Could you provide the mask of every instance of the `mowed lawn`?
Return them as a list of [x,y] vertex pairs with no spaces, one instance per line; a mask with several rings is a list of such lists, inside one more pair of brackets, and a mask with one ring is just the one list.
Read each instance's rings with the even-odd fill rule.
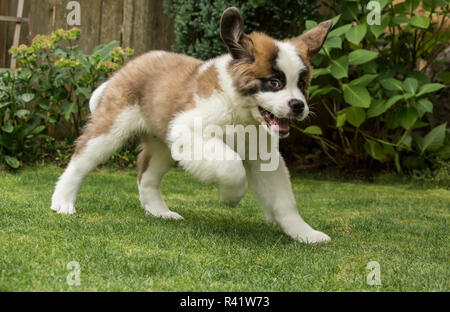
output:
[[[169,207],[186,218],[182,221],[161,220],[146,216],[139,202],[135,172],[100,169],[90,175],[80,191],[76,216],[63,216],[52,213],[49,208],[53,187],[62,170],[51,165],[21,170],[18,174],[0,172],[0,291],[361,291],[450,291],[449,237],[450,190],[396,182],[367,182],[320,178],[310,175],[296,175],[292,178],[294,190],[302,216],[314,227],[328,234],[333,239],[330,244],[306,245],[291,240],[275,225],[266,223],[261,211],[250,192],[237,208],[229,208],[218,202],[217,189],[213,186],[201,184],[180,170],[172,170],[165,179],[162,190]],[[372,260],[380,263],[381,286],[369,286],[365,280],[370,271],[365,267]],[[75,260],[81,265],[80,286],[69,286],[66,281],[68,273],[67,264]]]

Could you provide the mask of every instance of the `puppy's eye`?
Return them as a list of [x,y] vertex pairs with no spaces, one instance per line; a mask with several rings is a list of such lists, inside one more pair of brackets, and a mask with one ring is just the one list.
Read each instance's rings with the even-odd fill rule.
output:
[[306,85],[304,81],[299,81],[298,85],[299,89],[303,91],[304,90]]
[[269,82],[270,86],[274,89],[280,89],[281,87],[281,82],[277,79],[271,79]]

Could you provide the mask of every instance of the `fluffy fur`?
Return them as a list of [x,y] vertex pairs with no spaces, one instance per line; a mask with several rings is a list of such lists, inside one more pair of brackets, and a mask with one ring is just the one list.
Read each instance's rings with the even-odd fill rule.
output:
[[231,205],[238,204],[250,185],[268,220],[276,221],[287,234],[298,241],[312,243],[330,241],[329,236],[311,228],[299,215],[290,183],[288,171],[280,155],[280,164],[274,171],[263,171],[260,166],[267,162],[261,159],[248,160],[220,138],[211,136],[198,136],[194,130],[196,120],[200,119],[204,127],[212,124],[222,129],[229,125],[263,125],[272,136],[285,136],[289,133],[288,119],[304,119],[309,111],[306,101],[312,70],[308,59],[321,48],[332,22],[325,22],[305,34],[293,39],[278,41],[261,33],[244,34],[243,21],[238,9],[230,8],[224,12],[221,22],[221,36],[230,53],[205,62],[183,55],[160,51],[154,51],[136,58],[116,73],[93,93],[90,103],[92,116],[81,137],[77,140],[75,152],[66,170],[57,183],[52,199],[51,210],[63,214],[74,214],[76,197],[85,176],[100,163],[106,160],[130,138],[136,136],[140,138],[143,148],[138,161],[138,185],[141,204],[147,213],[156,217],[175,219],[182,219],[181,215],[168,209],[160,193],[161,180],[174,164],[171,149],[174,143],[182,141],[187,146],[192,145],[191,139],[186,139],[177,129],[181,127],[205,144],[214,149],[222,149],[228,157],[224,160],[212,153],[203,159],[181,159],[178,165],[200,180],[219,185],[219,200]]

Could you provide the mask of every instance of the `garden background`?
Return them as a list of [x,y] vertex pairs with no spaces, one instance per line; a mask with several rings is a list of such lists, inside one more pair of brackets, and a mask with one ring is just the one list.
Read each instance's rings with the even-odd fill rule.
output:
[[[362,291],[446,291],[450,290],[448,224],[450,200],[449,69],[449,2],[444,0],[378,1],[381,10],[378,22],[368,1],[170,0],[81,0],[81,25],[73,29],[66,24],[68,0],[25,0],[25,16],[30,19],[23,25],[20,46],[10,50],[17,58],[17,70],[0,69],[0,291]],[[295,124],[290,137],[280,144],[291,169],[293,189],[302,218],[332,238],[330,244],[308,245],[292,241],[276,226],[265,221],[262,211],[249,191],[238,207],[232,209],[220,203],[214,186],[202,184],[180,170],[172,170],[164,179],[161,190],[169,207],[184,216],[183,222],[145,217],[140,205],[136,182],[136,144],[131,142],[106,165],[90,174],[79,193],[76,216],[61,216],[50,212],[50,201],[55,183],[70,159],[74,142],[89,116],[88,105],[91,92],[132,57],[151,49],[165,49],[189,54],[204,59],[226,52],[218,34],[219,15],[230,5],[240,8],[246,21],[246,31],[261,30],[280,39],[295,36],[332,17],[334,25],[323,48],[313,60],[315,68],[309,99],[313,113],[307,121]],[[9,67],[8,53],[15,25],[0,22],[0,67]],[[15,15],[17,0],[0,0],[0,15]],[[79,285],[68,283],[74,261],[81,266],[81,281]],[[381,269],[379,283],[370,283],[373,263]]]
[[[62,166],[68,161],[73,143],[88,118],[87,102],[93,90],[129,58],[151,49],[169,49],[204,59],[226,52],[218,34],[218,22],[224,9],[231,6],[239,7],[246,19],[246,31],[261,30],[277,38],[289,38],[311,28],[322,20],[333,18],[334,26],[319,54],[312,61],[315,68],[309,99],[313,114],[307,121],[293,126],[297,129],[282,145],[282,152],[292,168],[318,170],[326,168],[348,169],[370,178],[373,172],[385,169],[410,174],[421,179],[447,179],[449,172],[448,159],[450,155],[448,122],[450,118],[449,85],[449,35],[448,2],[444,0],[379,1],[380,13],[378,18],[371,13],[375,7],[366,6],[369,1],[312,1],[302,0],[275,2],[264,0],[238,1],[179,1],[175,0],[157,1],[81,1],[81,26],[69,32],[67,1],[47,0],[26,2],[25,11],[30,21],[24,26],[21,46],[8,51],[17,57],[19,70],[2,72],[0,83],[0,165],[15,170],[28,163],[53,161]],[[115,164],[121,167],[133,167],[136,161],[135,145],[131,144],[114,156]],[[2,23],[3,47],[11,41],[13,25]],[[2,0],[0,7],[10,15],[14,10],[16,1]],[[0,48],[4,66],[8,65],[8,58]]]

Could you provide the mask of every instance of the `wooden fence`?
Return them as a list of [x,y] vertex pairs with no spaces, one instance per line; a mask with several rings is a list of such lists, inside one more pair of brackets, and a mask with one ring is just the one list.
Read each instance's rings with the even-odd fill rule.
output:
[[[137,55],[153,49],[161,49],[168,50],[174,41],[174,34],[172,22],[168,16],[163,13],[163,0],[78,0],[81,10],[81,26],[75,26],[82,30],[82,35],[79,43],[80,49],[87,53],[91,52],[97,45],[115,40],[120,41],[122,46],[134,48]],[[36,34],[48,34],[59,28],[68,29],[74,27],[67,24],[67,16],[71,11],[66,8],[70,0],[25,0],[23,17],[28,18],[29,22],[23,24],[20,36],[20,43],[29,44]],[[0,67],[9,67],[10,61],[8,50],[12,45],[15,27],[15,23],[0,21]],[[18,0],[0,0],[0,16],[16,16]]]

